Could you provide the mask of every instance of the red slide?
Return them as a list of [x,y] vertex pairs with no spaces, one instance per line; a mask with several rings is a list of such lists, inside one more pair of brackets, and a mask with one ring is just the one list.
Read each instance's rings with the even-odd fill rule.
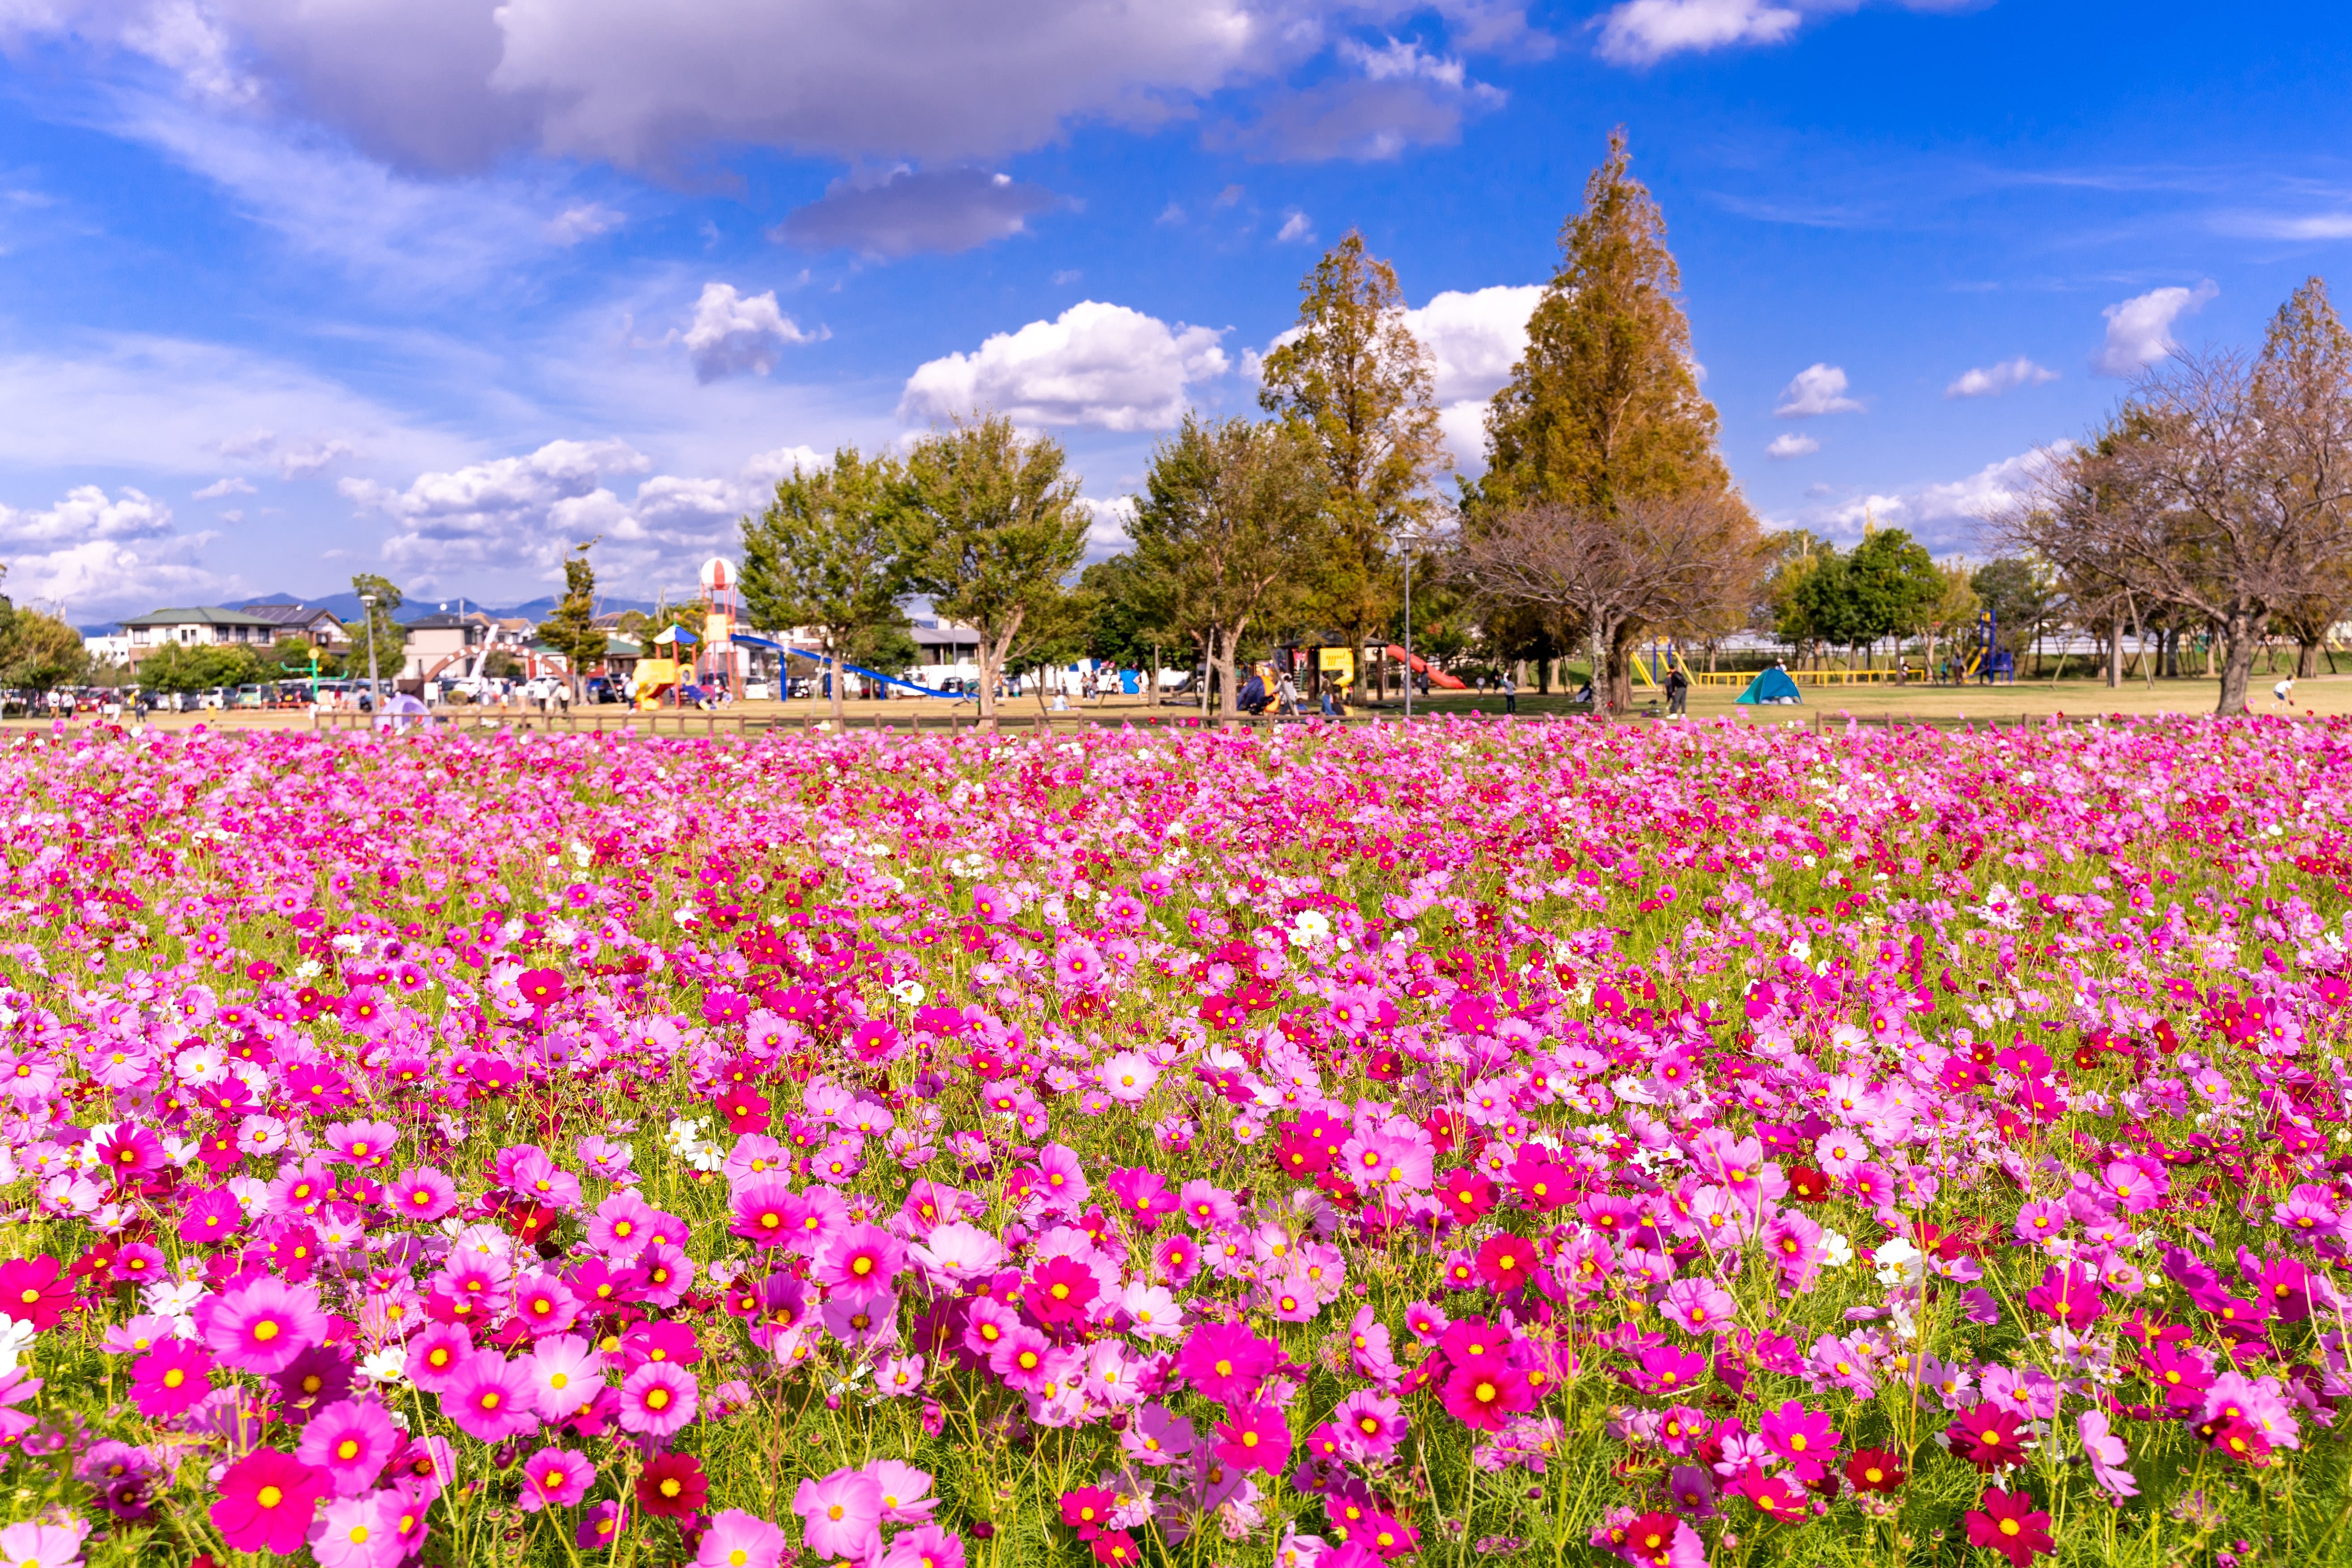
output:
[[1430,684],[1439,689],[1459,690],[1468,689],[1464,681],[1449,674],[1433,669],[1425,660],[1416,656],[1409,656],[1404,648],[1397,645],[1389,645],[1386,651],[1389,658],[1407,664],[1414,673],[1425,675]]

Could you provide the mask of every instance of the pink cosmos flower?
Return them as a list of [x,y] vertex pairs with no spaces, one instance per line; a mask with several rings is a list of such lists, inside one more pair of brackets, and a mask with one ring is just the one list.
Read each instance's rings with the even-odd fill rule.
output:
[[1808,1481],[1817,1479],[1832,1462],[1843,1435],[1832,1429],[1828,1414],[1810,1411],[1800,1401],[1785,1401],[1777,1411],[1764,1413],[1759,1423],[1760,1435],[1768,1446],[1787,1459],[1798,1474]]
[[579,1320],[581,1305],[561,1280],[546,1274],[531,1274],[517,1281],[512,1290],[511,1317],[535,1338],[565,1332]]
[[592,1403],[605,1387],[605,1358],[584,1339],[575,1334],[560,1334],[540,1340],[533,1345],[527,1363],[540,1413],[550,1424],[567,1420]]
[[751,1240],[760,1249],[781,1247],[793,1240],[795,1195],[787,1179],[773,1175],[747,1181],[734,1192],[730,1205],[732,1216],[730,1234]]
[[1399,1401],[1368,1389],[1357,1389],[1346,1396],[1333,1412],[1332,1422],[1341,1435],[1344,1453],[1354,1461],[1382,1459],[1394,1451],[1409,1426]]
[[379,1492],[330,1501],[307,1536],[314,1559],[321,1568],[393,1568],[407,1552],[399,1526],[400,1504],[393,1493]]
[[934,1480],[933,1475],[896,1459],[875,1459],[862,1468],[877,1481],[884,1522],[898,1524],[929,1524],[940,1500],[930,1494]]
[[1662,1313],[1689,1334],[1727,1333],[1737,1325],[1738,1304],[1728,1292],[1708,1277],[1686,1277],[1669,1283],[1659,1307]]
[[520,1506],[528,1513],[549,1507],[573,1507],[583,1501],[595,1479],[596,1466],[583,1455],[548,1446],[533,1455],[522,1464],[523,1489]]
[[337,1495],[347,1498],[359,1496],[371,1489],[401,1439],[399,1430],[374,1399],[338,1401],[312,1414],[296,1450],[296,1458],[326,1472]]
[[1535,1394],[1526,1374],[1506,1363],[1498,1354],[1472,1357],[1455,1368],[1448,1379],[1441,1398],[1448,1413],[1475,1428],[1486,1431],[1498,1431],[1511,1416],[1534,1406]]
[[887,1232],[871,1225],[856,1225],[838,1235],[818,1254],[813,1272],[816,1279],[837,1294],[874,1297],[889,1289],[894,1278],[905,1267],[905,1245]]
[[171,1339],[159,1342],[154,1348],[132,1364],[131,1397],[142,1413],[152,1419],[164,1419],[184,1414],[212,1393],[209,1373],[213,1359],[203,1348],[186,1341]]
[[670,1362],[646,1362],[626,1376],[622,1386],[618,1422],[626,1430],[656,1438],[667,1438],[693,1420],[698,1405],[698,1381],[692,1371]]
[[488,1444],[536,1432],[540,1425],[534,1384],[523,1364],[509,1362],[493,1351],[478,1351],[467,1359],[441,1398],[443,1412],[466,1434]]
[[223,1363],[236,1369],[265,1374],[280,1371],[304,1350],[326,1338],[329,1326],[314,1287],[291,1287],[275,1277],[264,1277],[209,1302],[210,1310],[202,1325],[207,1343]]
[[2095,1480],[2116,1503],[2138,1494],[2135,1478],[2123,1467],[2129,1459],[2129,1449],[2123,1440],[2112,1433],[2109,1416],[2101,1410],[2084,1411],[2077,1418],[2077,1430]]
[[1288,1461],[1292,1445],[1288,1427],[1280,1411],[1269,1404],[1254,1403],[1234,1409],[1228,1422],[1217,1428],[1218,1441],[1213,1450],[1218,1459],[1244,1469],[1255,1468],[1276,1475]]
[[444,1173],[430,1166],[408,1170],[387,1189],[392,1207],[405,1219],[420,1222],[436,1221],[456,1208],[457,1197],[455,1184]]
[[989,1356],[990,1368],[1012,1388],[1027,1394],[1041,1391],[1054,1377],[1055,1359],[1051,1342],[1038,1330],[1015,1321],[998,1339]]
[[232,1551],[267,1552],[289,1557],[300,1549],[311,1525],[316,1503],[328,1489],[328,1479],[321,1472],[275,1448],[260,1447],[231,1464],[218,1484],[219,1499],[211,1505],[208,1515]]
[[792,1508],[803,1521],[804,1545],[821,1556],[863,1559],[869,1555],[877,1538],[883,1510],[880,1486],[872,1475],[845,1468],[820,1479],[803,1479],[795,1495]]
[[424,1392],[446,1395],[454,1389],[476,1352],[471,1333],[462,1323],[437,1323],[427,1326],[409,1342],[404,1369],[408,1379]]
[[[777,1568],[782,1560],[785,1543],[782,1532],[773,1524],[740,1510],[723,1510],[702,1535],[696,1561],[697,1568]],[[803,1489],[811,1483],[803,1481]]]
[[12,1568],[81,1568],[83,1535],[80,1529],[28,1521],[0,1528],[0,1560]]

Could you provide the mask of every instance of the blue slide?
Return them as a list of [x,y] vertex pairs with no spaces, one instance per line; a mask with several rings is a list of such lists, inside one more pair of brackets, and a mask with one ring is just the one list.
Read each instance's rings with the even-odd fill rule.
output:
[[[839,666],[844,672],[857,674],[869,679],[924,695],[953,700],[974,700],[971,694],[957,694],[931,689],[845,661]],[[739,634],[732,639],[736,644],[770,649],[788,658],[797,658],[810,662],[821,672],[830,668],[830,661],[824,657],[778,644],[765,639]]]

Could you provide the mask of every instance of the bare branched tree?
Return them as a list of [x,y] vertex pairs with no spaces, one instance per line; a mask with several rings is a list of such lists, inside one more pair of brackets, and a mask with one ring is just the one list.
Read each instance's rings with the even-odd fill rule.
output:
[[2225,353],[2182,356],[2144,378],[2113,427],[2093,444],[2057,457],[2034,503],[2002,521],[2009,538],[2137,603],[2169,604],[2208,621],[2221,652],[2220,713],[2243,710],[2254,650],[2270,617],[2334,601],[2352,544],[2352,344],[2314,279],[2283,307],[2259,357]]
[[1454,541],[1454,571],[1475,593],[1495,603],[1528,606],[1554,618],[1564,632],[1585,640],[1593,651],[1596,708],[1604,714],[1627,700],[1619,671],[1629,636],[1645,626],[1696,623],[1717,606],[1744,605],[1760,564],[1753,521],[1736,497],[1716,493],[1642,499],[1614,507],[1543,503],[1503,512]]

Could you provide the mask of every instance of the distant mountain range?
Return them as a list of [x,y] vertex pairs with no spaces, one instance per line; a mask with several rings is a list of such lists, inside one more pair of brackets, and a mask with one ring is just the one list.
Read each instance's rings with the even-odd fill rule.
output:
[[[544,619],[556,609],[558,598],[550,595],[510,606],[488,605],[477,599],[455,597],[406,599],[394,616],[403,625],[442,611],[482,611],[498,617],[520,617],[537,621]],[[356,593],[348,592],[314,597],[282,593],[236,599],[236,604],[301,604],[326,610],[344,621],[362,620],[364,612]],[[635,610],[649,614],[656,608],[655,602],[599,596],[599,613]]]
[[[455,613],[462,604],[467,612],[484,611],[499,618],[520,617],[540,623],[552,614],[559,601],[551,595],[514,605],[494,607],[472,599],[423,599],[404,601],[394,617],[404,625],[446,609]],[[325,610],[346,623],[363,620],[364,611],[356,594],[348,591],[332,595],[311,596],[285,593],[235,596],[220,608],[265,604],[300,604]],[[599,614],[635,610],[651,615],[657,607],[655,602],[623,598],[599,598]],[[119,621],[83,625],[77,628],[87,636],[105,636],[119,630]]]

